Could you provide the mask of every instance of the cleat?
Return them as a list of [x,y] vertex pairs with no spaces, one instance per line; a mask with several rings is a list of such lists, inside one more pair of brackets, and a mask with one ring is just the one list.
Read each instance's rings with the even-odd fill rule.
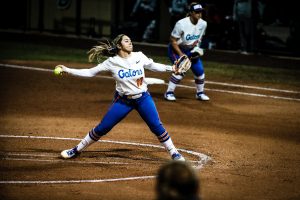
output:
[[173,154],[172,155],[172,160],[177,161],[185,161],[184,157],[179,153],[175,153]]
[[172,101],[176,101],[176,96],[175,98],[174,92],[166,92],[164,95],[165,100]]
[[203,93],[199,92],[201,93],[197,93],[196,95],[196,99],[203,101],[209,101],[210,99],[208,96]]
[[62,157],[66,159],[77,157],[77,156],[81,153],[77,151],[77,147],[74,147],[74,148],[62,151],[61,154]]

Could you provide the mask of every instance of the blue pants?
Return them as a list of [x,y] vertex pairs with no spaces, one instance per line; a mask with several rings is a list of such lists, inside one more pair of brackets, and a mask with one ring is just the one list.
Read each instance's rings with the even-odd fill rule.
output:
[[108,111],[105,115],[100,123],[93,129],[95,134],[99,137],[93,139],[98,139],[107,133],[118,123],[123,119],[134,109],[139,113],[142,118],[147,124],[151,131],[158,137],[165,133],[166,131],[161,122],[155,105],[153,100],[151,96],[148,92],[144,92],[140,98],[136,99],[129,99],[125,97],[121,97],[116,91],[113,102]]
[[[192,59],[191,62],[192,62],[191,69],[194,74],[194,75],[198,77],[203,75],[204,74],[204,70],[202,62],[200,58],[195,58],[197,59]],[[168,55],[172,63],[174,63],[179,57],[179,55],[174,52],[172,47],[169,43],[168,48]],[[191,50],[187,50],[181,49],[181,51],[189,57],[191,56]]]

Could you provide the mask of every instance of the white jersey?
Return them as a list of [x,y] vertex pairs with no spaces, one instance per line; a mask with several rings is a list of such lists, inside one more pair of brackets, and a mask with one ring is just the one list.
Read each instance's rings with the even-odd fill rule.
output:
[[200,45],[201,40],[203,36],[205,33],[207,26],[207,22],[202,19],[199,19],[196,25],[192,24],[190,17],[185,17],[177,22],[171,34],[174,38],[178,38],[177,44],[181,47],[187,49],[191,49],[197,45]]
[[117,55],[109,58],[102,63],[99,64],[95,67],[88,69],[74,69],[66,68],[66,72],[74,75],[87,77],[91,77],[102,71],[108,71],[112,73],[112,77],[116,80],[116,91],[123,95],[134,95],[142,93],[147,91],[147,84],[145,81],[145,74],[144,69],[148,69],[154,71],[172,71],[172,66],[160,64],[161,63],[156,63],[151,59],[147,57],[141,52],[132,52],[128,58],[123,58]]

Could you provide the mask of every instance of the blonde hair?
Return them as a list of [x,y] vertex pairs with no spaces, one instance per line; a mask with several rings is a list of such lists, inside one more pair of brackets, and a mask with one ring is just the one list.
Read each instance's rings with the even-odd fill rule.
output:
[[94,62],[92,61],[97,60],[100,64],[102,56],[109,57],[114,56],[118,53],[119,49],[118,50],[117,45],[120,45],[122,40],[123,36],[125,36],[124,34],[120,34],[110,43],[107,39],[106,42],[99,42],[99,45],[95,46],[87,52],[89,62]]

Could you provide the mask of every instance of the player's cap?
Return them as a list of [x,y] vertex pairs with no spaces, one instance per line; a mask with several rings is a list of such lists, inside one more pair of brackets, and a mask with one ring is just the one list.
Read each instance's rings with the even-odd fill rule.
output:
[[190,6],[190,12],[194,11],[197,12],[203,11],[203,6],[202,8],[201,4],[198,3],[194,4],[192,3]]

